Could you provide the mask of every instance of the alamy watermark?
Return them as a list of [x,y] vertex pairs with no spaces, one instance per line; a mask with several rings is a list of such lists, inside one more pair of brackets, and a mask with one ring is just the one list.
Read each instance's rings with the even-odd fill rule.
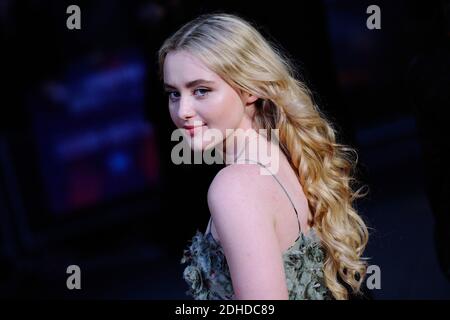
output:
[[367,18],[366,22],[366,25],[369,30],[377,29],[381,29],[381,10],[379,6],[377,5],[370,5],[369,7],[368,5],[366,12],[368,14],[372,14]]
[[79,6],[77,5],[71,5],[67,7],[66,12],[66,13],[71,15],[66,19],[66,27],[70,30],[76,29],[79,30],[81,29],[81,10]]
[[371,290],[377,289],[377,290],[381,289],[381,270],[379,266],[377,265],[369,265],[366,272],[367,276],[366,281],[366,287]]
[[[172,149],[171,154],[171,161],[176,165],[183,164],[239,164],[252,163],[251,161],[258,161],[268,168],[270,172],[260,169],[261,174],[268,175],[278,172],[280,155],[279,138],[279,129],[270,129],[270,139],[268,139],[268,129],[262,129],[257,130],[251,129],[226,129],[224,135],[221,130],[199,126],[191,131],[184,129],[178,129],[174,130],[171,137],[171,141],[179,141]],[[194,152],[193,160],[191,150],[202,152]]]
[[77,265],[71,265],[67,267],[66,272],[66,273],[71,275],[66,279],[66,285],[69,290],[77,289],[81,289],[81,270],[79,266]]

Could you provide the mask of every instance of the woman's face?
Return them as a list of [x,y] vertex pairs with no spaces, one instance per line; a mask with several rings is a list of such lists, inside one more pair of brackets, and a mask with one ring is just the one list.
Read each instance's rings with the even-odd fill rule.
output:
[[[167,94],[171,119],[178,128],[183,128],[187,126],[196,126],[192,129],[186,128],[186,135],[192,137],[194,142],[194,149],[203,149],[213,147],[227,137],[227,129],[246,129],[251,128],[251,121],[246,112],[246,105],[250,104],[257,99],[247,93],[240,94],[220,77],[194,56],[186,51],[172,51],[167,54],[164,64],[164,83]],[[218,141],[203,138],[207,130],[211,133],[221,133],[222,140]]]

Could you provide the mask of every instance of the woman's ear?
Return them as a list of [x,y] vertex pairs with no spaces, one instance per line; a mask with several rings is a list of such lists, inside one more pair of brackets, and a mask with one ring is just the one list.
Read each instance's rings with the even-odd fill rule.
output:
[[258,100],[258,97],[254,95],[248,93],[244,93],[244,102],[246,106],[250,105],[254,103]]

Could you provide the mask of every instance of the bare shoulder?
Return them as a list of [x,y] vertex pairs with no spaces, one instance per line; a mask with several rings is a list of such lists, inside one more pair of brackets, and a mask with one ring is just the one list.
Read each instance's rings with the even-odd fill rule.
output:
[[274,211],[277,201],[277,193],[273,192],[275,186],[270,175],[263,175],[260,171],[261,167],[256,164],[237,164],[226,167],[220,171],[213,180],[208,191],[208,204],[212,218],[229,266],[236,298],[241,299],[285,299],[287,295],[279,244],[275,230]]
[[226,210],[214,210],[219,206],[226,207],[229,213],[234,206],[238,206],[241,210],[247,207],[255,207],[260,208],[263,212],[270,208],[271,201],[275,201],[273,190],[273,176],[260,174],[262,169],[258,164],[236,164],[225,167],[217,173],[209,187],[207,197],[210,210],[216,212],[223,212]]

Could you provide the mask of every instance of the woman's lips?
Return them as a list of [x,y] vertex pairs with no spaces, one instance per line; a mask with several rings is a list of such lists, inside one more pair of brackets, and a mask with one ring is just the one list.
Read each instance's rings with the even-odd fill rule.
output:
[[187,130],[187,131],[190,135],[191,137],[194,136],[196,130],[198,130],[198,129],[203,127],[206,125],[202,125],[200,126],[184,126],[183,128]]

